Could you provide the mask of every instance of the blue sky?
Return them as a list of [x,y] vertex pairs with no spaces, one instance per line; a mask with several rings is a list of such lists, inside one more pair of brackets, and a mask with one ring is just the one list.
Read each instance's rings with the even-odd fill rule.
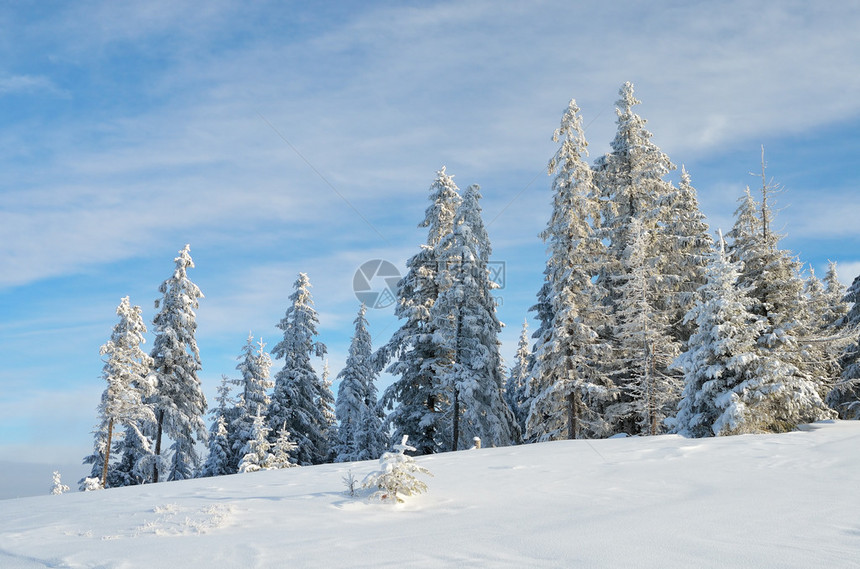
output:
[[[746,185],[757,186],[761,144],[765,146],[769,174],[786,189],[777,199],[785,246],[823,274],[828,258],[839,262],[843,282],[860,273],[857,174],[860,120],[860,6],[853,2],[811,6],[808,2],[492,2],[330,3],[320,8],[297,2],[213,2],[192,4],[153,1],[14,4],[0,7],[0,450],[1,461],[71,465],[88,453],[102,381],[98,349],[109,337],[120,298],[128,294],[150,322],[159,284],[170,275],[177,252],[188,242],[197,267],[189,274],[205,293],[198,314],[204,388],[211,401],[222,374],[235,375],[235,360],[249,332],[273,345],[297,272],[309,273],[333,375],[342,366],[358,305],[352,290],[353,273],[367,259],[386,259],[401,268],[427,235],[415,226],[423,218],[428,187],[443,164],[462,188],[478,182],[496,260],[506,263],[506,287],[499,292],[505,357],[510,361],[522,321],[540,285],[545,249],[537,236],[548,219],[550,198],[546,164],[555,149],[550,137],[571,97],[581,106],[592,160],[607,150],[614,133],[614,106],[621,83],[632,80],[654,140],[678,166],[685,164],[713,228],[730,228],[736,201]],[[386,341],[397,325],[390,308],[368,311],[375,344]]]

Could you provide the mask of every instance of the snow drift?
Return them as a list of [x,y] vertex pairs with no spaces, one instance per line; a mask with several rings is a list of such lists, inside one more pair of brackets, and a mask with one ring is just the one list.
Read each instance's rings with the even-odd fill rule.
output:
[[417,459],[435,475],[426,479],[430,491],[396,506],[348,496],[342,479],[350,470],[359,478],[379,467],[375,462],[315,466],[79,493],[0,501],[0,567],[132,567],[233,568],[306,567],[734,567],[857,567],[860,556],[860,494],[855,490],[860,463],[860,422],[818,422],[794,433],[697,439],[668,436],[587,441],[579,440],[441,454]]

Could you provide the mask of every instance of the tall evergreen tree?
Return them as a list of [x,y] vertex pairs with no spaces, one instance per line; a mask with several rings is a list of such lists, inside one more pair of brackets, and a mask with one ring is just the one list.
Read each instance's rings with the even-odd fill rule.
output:
[[607,409],[607,419],[619,426],[621,432],[655,435],[663,431],[663,420],[673,412],[680,395],[681,379],[668,368],[679,352],[679,344],[669,333],[670,323],[667,319],[667,312],[658,310],[656,284],[659,280],[654,264],[646,257],[649,239],[637,218],[633,218],[630,229],[633,237],[623,260],[624,271],[617,279],[622,283],[616,286],[619,296],[616,312],[617,324],[615,332],[616,358],[622,364],[615,377],[615,383],[625,391],[627,396]]
[[113,330],[111,338],[100,350],[101,355],[106,357],[102,375],[107,384],[98,409],[100,421],[96,436],[96,448],[93,454],[83,462],[93,464],[92,476],[100,479],[102,487],[125,485],[125,477],[119,473],[113,476],[110,453],[113,446],[121,455],[124,451],[122,433],[115,440],[113,435],[119,427],[134,431],[143,439],[142,427],[154,421],[155,417],[151,408],[143,402],[151,392],[152,386],[147,378],[152,361],[140,347],[145,341],[144,335],[146,331],[139,306],[131,306],[127,295],[121,301],[116,310],[119,320]]
[[372,364],[372,351],[371,338],[367,328],[366,307],[362,304],[355,320],[355,330],[344,369],[338,375],[340,382],[336,402],[336,417],[339,424],[336,445],[336,462],[343,462],[376,459],[384,452],[388,442],[387,437],[382,429],[382,422],[377,410],[375,379],[376,373]]
[[472,184],[465,192],[456,213],[452,233],[442,239],[436,247],[439,266],[436,280],[439,294],[430,311],[430,324],[434,334],[432,340],[444,357],[436,360],[433,370],[447,392],[450,405],[444,431],[451,436],[443,447],[447,450],[467,449],[474,437],[480,437],[487,446],[505,446],[519,441],[520,435],[515,417],[504,399],[504,382],[498,336],[502,326],[496,315],[496,303],[491,291],[499,286],[491,280],[488,267],[491,245],[480,215],[480,188]]
[[328,423],[321,404],[325,397],[323,382],[311,364],[311,356],[322,357],[326,352],[326,346],[316,340],[318,320],[309,289],[311,285],[306,273],[300,273],[294,285],[295,292],[290,296],[291,304],[278,326],[284,333],[283,338],[272,350],[272,357],[284,360],[284,367],[275,375],[275,383],[268,414],[268,422],[271,432],[282,427],[293,434],[298,445],[297,456],[298,463],[302,465],[319,464],[325,462],[329,455]]
[[460,201],[459,191],[452,178],[442,167],[430,188],[430,206],[426,209],[425,218],[419,226],[428,228],[427,242],[418,253],[407,261],[407,273],[398,284],[398,299],[395,314],[403,323],[387,344],[380,349],[375,356],[379,368],[394,359],[386,371],[398,377],[384,393],[381,402],[383,407],[391,410],[386,420],[393,426],[392,440],[400,440],[403,435],[411,436],[418,453],[427,454],[439,451],[443,446],[444,417],[448,402],[436,370],[445,364],[445,356],[433,340],[433,331],[430,321],[430,311],[438,296],[437,276],[439,263],[436,257],[437,246],[441,239],[453,231],[454,216]]
[[538,303],[532,308],[540,322],[535,338],[534,361],[528,394],[531,404],[526,423],[526,435],[529,440],[542,440],[598,436],[604,433],[603,411],[614,395],[614,390],[600,363],[608,354],[608,345],[597,332],[607,324],[600,304],[605,292],[593,281],[607,253],[598,230],[600,223],[599,195],[591,170],[583,159],[587,146],[577,105],[572,99],[552,139],[561,145],[548,166],[549,175],[553,175],[553,209],[551,217],[541,237],[546,242],[549,256],[544,273],[545,281],[538,295]]
[[662,301],[656,307],[666,309],[669,324],[669,333],[678,343],[685,344],[693,330],[683,325],[684,317],[697,300],[696,295],[700,287],[705,284],[705,271],[713,250],[713,240],[709,233],[709,227],[699,206],[696,191],[691,182],[689,174],[682,165],[679,187],[671,192],[659,205],[664,209],[663,220],[658,228],[666,238],[660,241],[666,249],[660,251],[658,267],[663,285]]
[[756,203],[748,189],[737,211],[735,224],[730,235],[733,239],[732,259],[743,263],[738,285],[748,290],[752,302],[751,311],[766,323],[757,340],[760,353],[769,361],[775,362],[769,380],[773,385],[766,404],[757,405],[761,415],[760,429],[778,431],[791,429],[798,423],[829,417],[831,413],[820,397],[820,388],[814,363],[818,351],[811,336],[814,325],[800,272],[800,263],[787,251],[778,248],[780,236],[772,230],[773,220],[772,199],[775,186],[766,180],[764,160],[762,156],[762,200]]
[[635,218],[639,220],[645,233],[650,235],[646,257],[655,259],[673,248],[673,236],[657,228],[678,221],[671,218],[681,209],[677,205],[686,198],[677,192],[663,177],[676,168],[667,157],[651,140],[652,135],[645,127],[647,121],[634,112],[634,107],[642,102],[634,97],[633,85],[627,81],[619,91],[620,99],[616,102],[617,132],[611,144],[611,152],[598,159],[595,164],[594,179],[600,192],[602,235],[607,241],[607,257],[601,266],[600,281],[609,293],[611,301],[617,299],[615,276],[623,273],[622,259],[635,236],[631,232],[631,221]]
[[[155,454],[160,457],[162,444],[162,435],[166,434],[172,441],[172,461],[166,476],[168,480],[177,480],[191,477],[200,460],[195,447],[195,441],[207,442],[207,431],[202,417],[206,409],[206,402],[197,373],[201,368],[198,345],[195,338],[196,326],[196,310],[203,295],[199,288],[187,277],[187,269],[195,267],[189,252],[190,246],[186,245],[175,260],[176,265],[173,275],[162,283],[159,290],[164,297],[154,305],[160,310],[154,319],[155,340],[151,353],[155,383],[155,393],[151,399],[156,415],[155,438]],[[160,460],[154,466],[153,481],[158,483],[160,475],[164,474],[165,461]]]
[[[686,186],[679,190],[663,178],[675,167],[668,158],[651,140],[652,135],[645,127],[647,122],[633,110],[641,102],[634,97],[633,86],[628,82],[620,89],[620,98],[617,102],[617,131],[609,152],[595,162],[594,177],[600,196],[601,235],[606,245],[606,253],[597,276],[597,284],[605,290],[603,305],[610,322],[599,333],[616,348],[604,358],[603,370],[614,378],[619,389],[609,426],[611,432],[629,432],[638,428],[629,421],[632,417],[624,411],[640,406],[624,358],[624,349],[618,349],[625,335],[624,323],[619,314],[624,293],[622,289],[631,280],[630,247],[637,237],[634,226],[646,236],[642,257],[649,266],[639,268],[648,271],[651,290],[650,308],[657,321],[673,323],[690,305],[689,289],[696,286],[688,280],[696,278],[694,251],[700,253],[701,225],[700,212],[695,211],[696,202],[687,178],[681,183]],[[669,330],[669,339],[675,344],[689,332],[678,327]],[[661,353],[671,352],[668,346]]]

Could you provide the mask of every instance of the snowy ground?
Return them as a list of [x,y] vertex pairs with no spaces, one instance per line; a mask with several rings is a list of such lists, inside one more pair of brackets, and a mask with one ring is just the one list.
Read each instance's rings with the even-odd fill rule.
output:
[[342,479],[349,468],[360,477],[375,469],[376,463],[356,463],[274,471],[102,491],[0,501],[0,567],[146,567],[218,568],[321,567],[752,567],[763,568],[860,567],[860,492],[856,491],[860,461],[860,422],[822,422],[790,434],[691,440],[675,436],[563,442],[443,454],[418,460],[435,474],[428,493],[396,506],[347,497]]

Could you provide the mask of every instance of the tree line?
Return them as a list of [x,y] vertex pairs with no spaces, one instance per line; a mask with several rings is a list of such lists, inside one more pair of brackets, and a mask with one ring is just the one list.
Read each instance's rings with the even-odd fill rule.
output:
[[[307,275],[300,272],[284,318],[277,324],[284,336],[267,354],[264,343],[249,336],[239,358],[240,379],[223,378],[208,430],[202,415],[208,410],[197,374],[201,367],[195,336],[198,301],[204,295],[186,274],[194,266],[187,245],[178,255],[173,275],[162,284],[153,327],[155,342],[149,355],[141,349],[146,331],[139,308],[123,297],[111,339],[101,348],[107,385],[100,404],[93,453],[84,459],[93,469],[81,487],[118,486],[328,462],[375,459],[407,434],[418,455],[469,448],[477,437],[488,447],[558,439],[677,433],[694,437],[789,430],[801,423],[834,417],[857,418],[860,413],[859,276],[848,290],[839,283],[833,263],[822,281],[779,245],[781,236],[773,230],[772,197],[778,188],[766,178],[763,155],[760,199],[747,188],[739,201],[732,230],[714,240],[699,206],[689,173],[683,167],[677,187],[665,178],[676,167],[652,141],[630,83],[624,84],[617,105],[617,131],[609,152],[589,165],[580,109],[572,99],[552,139],[559,145],[547,168],[552,180],[552,214],[541,236],[548,249],[543,278],[532,312],[539,326],[530,336],[525,322],[511,370],[506,373],[499,349],[499,323],[488,264],[492,249],[481,215],[479,186],[460,191],[444,167],[435,176],[422,226],[428,234],[399,283],[395,313],[402,323],[386,344],[372,350],[364,305],[360,308],[336,398],[326,366],[319,375],[311,361],[326,354],[326,346],[316,339],[318,322]],[[380,395],[376,381],[383,369],[396,378]],[[284,363],[271,379],[272,357]],[[205,459],[196,450],[203,442],[209,446]]]

